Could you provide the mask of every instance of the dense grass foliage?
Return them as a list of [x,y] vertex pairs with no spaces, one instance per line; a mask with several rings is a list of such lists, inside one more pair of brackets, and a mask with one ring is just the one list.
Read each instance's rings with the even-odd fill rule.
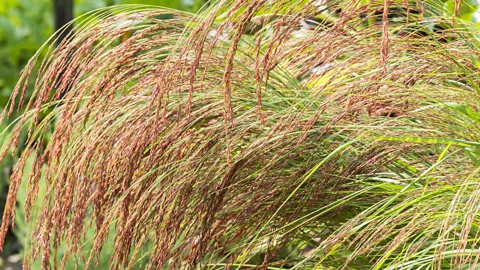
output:
[[[220,0],[196,15],[148,6],[124,6],[99,10],[80,18],[75,32],[56,49],[48,43],[28,64],[2,118],[4,122],[17,107],[26,110],[3,135],[2,157],[16,152],[21,134],[27,134],[26,142],[10,180],[11,186],[0,233],[1,240],[14,220],[18,191],[26,193],[24,218],[30,226],[25,264],[28,268],[38,259],[44,268],[73,264],[93,268],[100,253],[108,253],[111,268],[217,268],[316,269],[340,268],[357,269],[476,269],[480,253],[478,230],[480,136],[478,34],[476,28],[455,17],[441,1],[308,1]],[[38,74],[31,100],[23,99],[30,75],[37,66]],[[462,1],[455,1],[454,13],[461,12]],[[36,61],[43,51],[48,53],[46,60]]]

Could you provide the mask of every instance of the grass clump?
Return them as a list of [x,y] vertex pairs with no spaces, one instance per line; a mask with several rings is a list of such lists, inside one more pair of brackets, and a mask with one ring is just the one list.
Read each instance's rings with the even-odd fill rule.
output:
[[[109,253],[111,268],[224,268],[307,269],[350,268],[355,269],[476,268],[478,259],[478,171],[479,167],[478,50],[477,28],[451,15],[440,1],[353,1],[309,1],[220,0],[196,15],[156,7],[131,5],[99,10],[80,19],[75,32],[56,48],[45,44],[48,57],[41,61],[32,98],[24,103],[26,85],[39,55],[35,56],[26,68],[3,116],[4,121],[17,108],[25,110],[12,128],[3,132],[2,156],[17,152],[20,135],[29,134],[10,180],[11,186],[0,233],[1,240],[14,220],[17,193],[22,181],[26,187],[25,219],[36,227],[28,232],[26,267],[40,259],[43,268],[63,267],[69,263],[93,268],[100,252]],[[455,1],[458,11],[463,2]],[[101,250],[109,242],[110,250]]]

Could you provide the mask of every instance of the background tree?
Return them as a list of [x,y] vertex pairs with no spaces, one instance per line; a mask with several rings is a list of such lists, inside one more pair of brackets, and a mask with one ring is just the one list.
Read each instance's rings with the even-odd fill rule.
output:
[[[55,17],[54,21],[56,31],[57,31],[63,27],[63,26],[68,24],[69,22],[73,20],[73,0],[54,0],[53,3],[54,8],[55,12],[54,11]],[[73,27],[73,25],[68,25],[65,30],[60,33],[59,35],[59,39],[57,40],[57,44],[58,44],[72,31]]]

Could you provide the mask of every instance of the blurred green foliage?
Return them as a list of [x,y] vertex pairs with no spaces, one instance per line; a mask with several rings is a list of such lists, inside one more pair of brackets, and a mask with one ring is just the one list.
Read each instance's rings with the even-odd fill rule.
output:
[[0,4],[0,108],[4,107],[15,85],[22,67],[26,64],[28,60],[48,37],[52,32],[53,19],[51,7],[48,0],[3,0]]

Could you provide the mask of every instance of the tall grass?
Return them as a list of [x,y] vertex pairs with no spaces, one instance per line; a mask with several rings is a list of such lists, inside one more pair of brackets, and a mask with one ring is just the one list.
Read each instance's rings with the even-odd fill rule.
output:
[[[25,267],[40,259],[43,268],[62,267],[71,263],[92,269],[107,242],[111,268],[221,268],[308,269],[312,268],[385,269],[476,269],[479,257],[478,243],[479,159],[479,43],[476,28],[449,13],[441,1],[312,1],[220,0],[196,15],[149,6],[123,6],[99,10],[78,19],[75,32],[56,49],[47,42],[48,57],[38,62],[39,52],[25,69],[2,119],[6,119],[17,108],[26,110],[10,129],[3,131],[2,157],[18,151],[20,134],[29,134],[10,180],[10,190],[0,233],[1,240],[14,221],[18,189],[24,180],[26,199],[24,205],[26,222],[35,228],[29,231]],[[40,67],[31,100],[24,100],[28,78],[36,65]],[[456,13],[463,2],[456,1]]]

